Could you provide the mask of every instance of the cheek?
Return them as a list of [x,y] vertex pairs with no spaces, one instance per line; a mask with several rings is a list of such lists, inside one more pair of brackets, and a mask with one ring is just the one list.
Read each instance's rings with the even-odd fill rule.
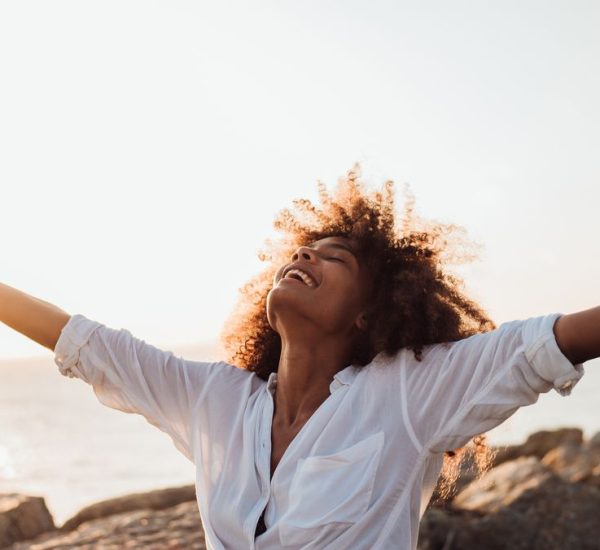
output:
[[361,302],[358,285],[354,281],[342,280],[338,280],[319,290],[323,290],[322,295],[318,298],[344,314],[353,312],[360,306]]
[[326,275],[327,286],[332,291],[341,294],[348,300],[356,300],[360,292],[361,286],[361,280],[354,274],[340,266],[335,269],[331,269]]

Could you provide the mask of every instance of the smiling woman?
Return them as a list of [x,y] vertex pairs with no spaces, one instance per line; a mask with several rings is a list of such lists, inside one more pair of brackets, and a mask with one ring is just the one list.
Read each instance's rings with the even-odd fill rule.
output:
[[359,179],[359,165],[353,166],[331,195],[320,183],[320,208],[305,200],[296,200],[293,210],[284,209],[274,221],[283,238],[270,242],[261,256],[268,266],[242,288],[240,299],[222,335],[230,357],[215,363],[190,361],[154,347],[123,329],[113,329],[80,314],[70,315],[52,305],[0,284],[0,320],[53,350],[61,374],[90,383],[101,404],[140,416],[169,435],[177,449],[196,465],[196,494],[209,548],[328,548],[333,549],[416,548],[419,521],[440,477],[450,485],[458,461],[471,449],[484,464],[487,450],[480,435],[503,422],[520,407],[537,401],[539,394],[553,389],[566,396],[583,375],[582,361],[600,355],[600,309],[564,316],[558,312],[497,325],[461,291],[462,282],[448,271],[448,265],[473,258],[460,227],[428,222],[414,215],[414,199],[407,194],[402,218],[397,218],[391,181],[380,191],[368,192]]
[[[265,381],[273,371],[277,373],[280,386],[282,377],[294,379],[287,386],[298,389],[295,409],[308,393],[306,388],[319,377],[328,380],[347,364],[367,365],[380,352],[392,354],[403,348],[412,348],[417,361],[424,346],[432,343],[458,340],[496,327],[478,305],[459,292],[460,281],[444,271],[444,257],[457,263],[471,259],[467,242],[459,237],[461,227],[424,222],[414,214],[414,197],[406,196],[404,218],[396,221],[392,182],[387,182],[382,192],[366,194],[359,180],[360,167],[357,163],[338,183],[336,197],[331,196],[320,183],[321,210],[303,198],[295,202],[296,212],[284,209],[275,221],[275,227],[284,233],[284,238],[261,253],[262,259],[271,261],[271,266],[242,288],[242,297],[223,333],[224,342],[231,353],[230,361],[257,373]],[[312,367],[300,368],[297,355],[293,362],[293,371],[287,372],[283,359],[294,349],[295,342],[308,338],[314,353],[305,359]],[[443,477],[448,491],[458,470],[456,460],[467,453],[447,453]],[[314,280],[314,293],[306,294],[300,289],[281,287],[288,277],[304,278]],[[477,436],[468,450],[476,449],[478,462],[483,468],[490,456],[482,437]],[[297,430],[281,430],[291,434],[283,438],[282,448]],[[273,469],[282,452],[274,449]],[[324,351],[324,361],[313,356],[316,350]],[[285,316],[288,322],[278,322],[280,316]]]
[[[242,290],[242,297],[222,335],[235,360],[266,379],[278,364],[280,338],[267,317],[267,300],[274,278],[276,282],[291,269],[301,267],[311,276],[312,255],[320,260],[318,270],[329,269],[329,263],[338,263],[361,271],[361,285],[369,287],[364,314],[372,318],[354,359],[363,365],[381,351],[393,352],[402,347],[412,347],[418,357],[420,348],[428,343],[458,339],[496,327],[479,306],[460,293],[460,280],[443,271],[445,258],[458,263],[471,259],[466,241],[459,239],[462,227],[427,223],[413,215],[414,199],[407,196],[401,234],[395,219],[392,182],[387,182],[382,191],[367,197],[358,181],[359,165],[355,166],[340,183],[335,198],[330,197],[324,186],[320,183],[321,210],[305,200],[295,200],[296,212],[284,209],[275,222],[275,227],[285,233],[285,238],[260,254],[263,259],[272,261],[270,267],[247,284]],[[330,284],[327,290],[318,294],[322,298],[342,293],[338,284]],[[298,264],[289,264],[288,259],[298,259],[300,254],[305,259]]]

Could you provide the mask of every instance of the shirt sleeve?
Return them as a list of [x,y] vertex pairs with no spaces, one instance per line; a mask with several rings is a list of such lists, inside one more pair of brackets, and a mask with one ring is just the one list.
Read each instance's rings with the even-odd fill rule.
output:
[[424,348],[422,361],[407,360],[404,382],[408,404],[408,419],[412,432],[423,447],[433,452],[442,452],[463,446],[475,435],[491,430],[512,415],[519,407],[535,403],[540,395],[553,389],[562,395],[568,395],[584,373],[582,364],[573,365],[562,353],[556,342],[553,327],[561,313],[507,322],[490,332],[475,335],[459,341],[436,344]]
[[192,439],[192,416],[195,405],[208,391],[207,386],[220,364],[189,361],[176,356],[170,351],[163,351],[135,337],[126,329],[114,329],[75,313],[63,328],[54,350],[54,361],[63,375],[78,378],[91,385],[99,401],[106,406],[128,413],[140,414],[151,424],[170,436],[176,448],[194,463]]

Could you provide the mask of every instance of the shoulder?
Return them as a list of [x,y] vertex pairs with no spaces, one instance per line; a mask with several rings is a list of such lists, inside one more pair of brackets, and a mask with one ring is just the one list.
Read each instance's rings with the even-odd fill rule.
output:
[[256,375],[256,373],[224,361],[220,360],[211,363],[190,361],[191,366],[200,369],[208,369],[209,373],[209,383],[219,385],[226,384],[230,387],[241,386],[252,392],[266,385],[266,382]]
[[380,352],[366,367],[376,376],[386,377],[393,376],[402,369],[421,368],[433,362],[435,362],[441,357],[446,356],[451,353],[456,342],[441,342],[422,346],[419,359],[413,349],[406,347],[402,348],[391,354]]

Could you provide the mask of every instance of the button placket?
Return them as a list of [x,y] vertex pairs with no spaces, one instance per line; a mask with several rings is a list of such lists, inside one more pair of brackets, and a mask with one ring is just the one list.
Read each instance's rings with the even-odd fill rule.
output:
[[[268,402],[261,420],[260,433],[261,448],[259,464],[261,491],[261,499],[258,507],[258,514],[252,524],[254,528],[253,534],[256,535],[259,524],[264,516],[266,507],[269,501],[271,484],[270,479],[270,431],[266,428],[271,425],[267,420],[270,414],[272,418],[274,407],[272,392],[267,391],[268,395]],[[253,537],[253,543],[252,548],[255,549],[254,542],[256,537]]]

